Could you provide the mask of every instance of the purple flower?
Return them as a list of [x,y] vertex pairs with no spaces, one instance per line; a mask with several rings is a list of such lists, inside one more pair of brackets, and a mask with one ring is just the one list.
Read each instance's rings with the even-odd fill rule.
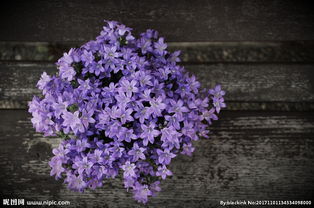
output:
[[66,79],[68,81],[72,81],[76,73],[74,69],[71,64],[72,64],[74,60],[72,59],[75,58],[71,55],[74,55],[76,53],[75,50],[72,49],[68,52],[70,53],[64,53],[63,57],[59,60],[57,64],[59,68],[60,73],[60,77],[63,79]]
[[130,28],[128,28],[124,25],[119,25],[117,26],[118,32],[118,34],[121,36],[123,36],[126,32],[130,30]]
[[162,102],[162,98],[160,97],[153,99],[149,102],[151,106],[150,106],[149,110],[155,117],[160,116],[161,116],[161,114],[162,110],[166,108],[166,105]]
[[115,122],[111,122],[109,126],[106,129],[105,133],[107,137],[112,138],[117,137],[118,133],[119,134],[122,124],[120,122],[116,121]]
[[[218,120],[218,117],[213,113],[215,113],[215,109],[213,107],[212,109],[203,111],[201,116],[201,120],[205,119],[209,124],[211,124],[211,120]],[[219,109],[220,111],[220,108]]]
[[195,76],[191,76],[191,77],[187,79],[188,85],[190,88],[194,93],[198,93],[198,90],[200,86],[200,83],[197,81]]
[[68,81],[72,81],[74,77],[76,74],[76,73],[73,67],[69,66],[64,66],[60,67],[60,72],[61,78],[66,79]]
[[188,108],[184,106],[183,107],[183,102],[182,100],[178,100],[177,102],[173,100],[170,100],[170,103],[172,106],[169,112],[174,112],[179,119],[181,119],[183,115],[183,113],[189,112]]
[[191,143],[202,137],[208,138],[208,128],[214,120],[218,119],[217,115],[226,105],[223,97],[225,93],[219,84],[212,90],[201,89],[200,85],[195,76],[188,74],[183,66],[178,66],[180,51],[168,52],[164,37],[159,37],[158,32],[153,30],[148,30],[136,38],[131,34],[132,29],[115,21],[106,21],[100,35],[76,49],[71,49],[60,58],[57,63],[58,72],[50,77],[45,71],[36,85],[42,93],[42,97],[34,97],[29,104],[29,111],[32,115],[31,121],[37,132],[41,132],[46,136],[60,136],[63,140],[59,147],[52,150],[54,155],[49,163],[51,170],[51,175],[57,179],[63,178],[69,189],[82,192],[87,189],[93,189],[103,186],[104,179],[117,177],[122,169],[124,186],[127,190],[131,189],[135,199],[142,203],[147,203],[149,196],[155,196],[161,190],[159,178],[164,179],[173,173],[166,167],[179,153],[191,156],[194,148]]
[[76,158],[76,160],[73,165],[73,168],[77,169],[79,174],[81,175],[83,172],[84,171],[89,175],[91,171],[91,169],[93,165],[94,164],[90,161],[89,161],[87,157],[83,157],[83,159],[79,158]]
[[38,89],[42,90],[45,89],[45,88],[50,81],[51,81],[51,77],[49,75],[48,76],[46,72],[43,72],[40,79],[37,84]]
[[148,53],[146,52],[151,52],[152,50],[152,45],[151,40],[145,38],[141,38],[138,43],[137,46],[141,49],[141,53],[144,54]]
[[82,56],[81,54],[81,59],[84,63],[85,66],[89,66],[88,65],[93,63],[94,59],[94,57],[92,53],[93,52],[91,52],[84,50]]
[[168,121],[170,126],[172,126],[177,130],[179,130],[181,128],[180,125],[180,121],[182,121],[182,117],[180,120],[177,116],[173,115],[173,116],[166,115],[165,118],[166,121]]
[[213,104],[218,114],[220,112],[221,108],[225,108],[226,106],[226,104],[224,102],[224,98],[218,98],[214,97],[213,100]]
[[106,70],[104,66],[106,63],[105,61],[101,60],[100,60],[96,62],[92,62],[90,67],[86,69],[88,69],[88,72],[93,73],[97,76],[101,75],[100,74],[105,72]]
[[144,123],[145,119],[149,119],[150,115],[149,108],[147,107],[143,107],[143,108],[135,113],[134,117],[137,119],[139,119],[140,123]]
[[221,90],[221,85],[217,85],[214,89],[210,89],[209,92],[210,94],[217,98],[220,98],[225,95],[225,91]]
[[156,196],[158,191],[159,193],[161,190],[160,185],[160,181],[156,181],[154,182],[150,185],[150,189],[152,193],[152,196]]
[[131,163],[128,161],[121,167],[124,171],[124,177],[131,177],[136,176],[135,172],[135,168],[136,166],[132,163]]
[[117,48],[116,46],[108,47],[105,46],[104,49],[104,58],[112,61],[113,60],[118,57],[119,57],[119,53],[117,52]]
[[124,177],[124,186],[127,190],[128,192],[129,190],[129,188],[133,188],[134,187],[135,179],[132,177]]
[[144,204],[147,203],[148,199],[149,198],[147,197],[152,195],[152,193],[149,189],[147,185],[143,185],[139,183],[137,183],[134,188],[134,198],[138,201],[144,203]]
[[135,73],[135,75],[138,80],[141,87],[149,86],[153,86],[153,82],[152,84],[151,80],[152,77],[151,76],[146,74],[146,73],[142,71],[139,71]]
[[79,117],[79,111],[77,111],[73,113],[68,112],[64,112],[64,114],[62,116],[63,120],[64,118],[63,125],[66,127],[70,127],[72,131],[76,134],[79,132],[83,133],[85,130],[84,126],[82,122]]
[[108,149],[110,150],[109,151],[112,153],[112,157],[116,158],[120,158],[122,155],[124,151],[124,149],[125,148],[121,147],[121,143],[119,142],[114,142],[112,147]]
[[82,176],[80,175],[77,176],[72,174],[68,174],[67,180],[66,181],[68,182],[68,186],[70,189],[82,192],[83,190],[87,185],[85,181],[84,181]]
[[117,117],[120,118],[121,123],[124,124],[128,121],[133,121],[134,119],[131,115],[133,111],[133,109],[129,108],[125,110],[120,109],[120,111],[121,111],[119,116]]
[[110,120],[110,115],[106,110],[102,110],[98,115],[98,122],[99,120],[98,125],[98,127],[104,124],[108,124]]
[[172,158],[176,157],[176,155],[172,153],[171,153],[169,149],[166,149],[163,151],[159,149],[157,149],[158,159],[158,161],[160,164],[167,165],[169,164]]
[[86,148],[90,148],[91,146],[88,142],[86,138],[81,140],[76,140],[76,142],[74,146],[72,148],[78,152],[81,152],[86,150]]
[[156,125],[155,124],[151,122],[149,125],[141,124],[141,127],[143,131],[141,135],[139,136],[143,138],[143,142],[144,146],[147,146],[149,141],[152,145],[154,142],[154,137],[158,136],[160,133],[161,132],[155,129]]
[[31,120],[31,123],[32,121],[34,127],[35,127],[37,132],[44,132],[46,136],[53,135],[53,130],[51,129],[54,124],[55,126],[55,123],[51,120],[52,118],[50,114],[44,109],[39,109],[41,110],[35,111],[32,113],[33,117]]
[[115,100],[116,99],[118,103],[120,108],[125,108],[127,105],[131,100],[131,94],[129,94],[129,96],[125,93],[121,91],[120,92],[119,90],[118,95],[115,96]]
[[183,145],[183,149],[181,153],[189,156],[192,156],[192,152],[193,153],[195,149],[190,142],[189,144],[185,144]]
[[176,131],[176,129],[172,126],[164,128],[161,131],[162,136],[161,137],[161,141],[163,141],[164,142],[162,146],[163,147],[167,147],[171,149],[175,146],[177,148],[179,148],[179,138],[182,134]]
[[102,158],[103,151],[98,149],[96,149],[93,154],[90,155],[91,161],[91,162],[95,164],[96,163],[97,163],[101,164],[104,160],[103,156]]
[[166,67],[160,68],[158,69],[158,73],[155,74],[158,76],[160,76],[161,79],[166,80],[167,80],[169,75],[170,75],[171,72],[169,67],[168,66],[164,66]]
[[110,151],[107,149],[105,149],[103,153],[103,162],[106,166],[107,165],[111,166],[115,159],[112,154],[111,151]]
[[93,88],[91,87],[90,82],[91,84],[90,80],[91,79],[84,80],[78,79],[78,81],[79,85],[80,85],[78,89],[79,89],[83,92],[85,93],[89,90]]
[[137,143],[134,143],[134,145],[132,149],[128,152],[128,155],[132,156],[132,161],[135,162],[139,160],[140,159],[145,160],[146,158],[144,153],[143,153],[145,150],[145,148],[139,147]]
[[135,133],[134,135],[134,130],[132,129],[124,128],[123,127],[121,131],[120,131],[118,135],[119,141],[122,141],[131,142],[131,140],[135,140],[139,138],[138,137]]
[[94,113],[95,112],[91,111],[83,110],[82,115],[80,119],[82,123],[86,130],[88,127],[90,122],[91,123],[95,123],[95,119],[93,118],[92,117]]
[[61,174],[66,170],[62,167],[62,162],[60,158],[58,157],[53,157],[51,161],[49,163],[50,167],[52,168],[50,174],[52,177],[54,174],[56,179],[61,178]]
[[159,38],[158,42],[155,42],[154,46],[155,48],[155,52],[159,55],[163,55],[164,52],[167,47],[167,44],[164,43],[164,38],[160,37],[162,38]]
[[52,106],[54,109],[54,113],[57,119],[60,119],[60,116],[64,113],[66,112],[66,108],[68,107],[69,103],[68,101],[63,101],[61,97],[58,97],[58,102],[53,103]]
[[121,87],[124,93],[125,91],[128,97],[129,95],[129,97],[133,94],[131,93],[135,93],[138,92],[138,88],[136,87],[137,81],[133,80],[131,82],[127,80],[124,80],[120,82],[121,86]]
[[179,56],[181,52],[182,51],[176,51],[174,52],[170,55],[170,56],[169,60],[171,64],[175,65],[177,63],[175,62],[180,62],[180,60]]
[[67,153],[69,153],[69,150],[68,149],[64,149],[64,146],[60,144],[58,148],[54,148],[53,151],[52,151],[54,155],[62,160],[64,160],[66,156]]
[[184,125],[182,129],[182,134],[189,137],[193,140],[197,140],[198,139],[196,135],[195,127],[192,122],[190,122],[184,121],[184,122],[183,126]]
[[166,179],[167,176],[171,176],[172,174],[173,173],[169,170],[167,168],[164,164],[163,166],[159,166],[158,169],[158,171],[156,173],[157,176],[161,176],[162,179]]

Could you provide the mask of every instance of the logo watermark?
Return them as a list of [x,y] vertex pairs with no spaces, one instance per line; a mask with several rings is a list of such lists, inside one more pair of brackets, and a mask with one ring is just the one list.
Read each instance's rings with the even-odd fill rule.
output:
[[70,201],[62,201],[50,200],[38,201],[34,201],[22,199],[3,199],[3,205],[6,206],[25,206],[65,206],[70,205]]
[[219,204],[222,206],[271,206],[280,205],[278,206],[287,205],[311,205],[311,200],[306,201],[294,200],[255,200],[257,201],[251,200],[228,200],[226,201],[219,201]]

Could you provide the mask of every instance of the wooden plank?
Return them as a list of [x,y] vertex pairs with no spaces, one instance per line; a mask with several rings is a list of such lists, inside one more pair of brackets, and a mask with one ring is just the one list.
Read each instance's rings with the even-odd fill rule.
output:
[[[211,130],[210,139],[206,139],[195,142],[196,150],[192,157],[180,156],[174,159],[170,166],[175,176],[162,182],[163,191],[149,202],[148,207],[218,207],[220,200],[309,200],[313,196],[314,190],[314,117],[314,113],[278,112],[269,113],[255,112],[230,112],[224,111],[221,116],[221,120],[215,123]],[[72,207],[143,207],[133,201],[130,194],[123,189],[120,179],[108,180],[103,188],[83,193],[76,193],[67,190],[64,184],[49,176],[49,168],[47,164],[51,155],[51,148],[60,143],[58,138],[43,138],[41,134],[35,133],[30,123],[28,114],[22,110],[2,110],[0,120],[0,162],[1,166],[0,175],[0,188],[2,197],[16,198],[23,198],[31,200],[66,200],[71,202]]]
[[[259,102],[231,101],[227,100],[227,110],[230,111],[243,111],[247,110],[252,111],[279,111],[283,112],[292,111],[296,111],[309,112],[314,111],[314,102]],[[0,100],[0,110],[3,109],[26,109],[27,107],[27,101],[5,100]]]
[[283,64],[214,64],[212,65],[187,65],[185,68],[189,71],[197,76],[203,87],[209,88],[214,86],[215,84],[220,83],[227,92],[226,99],[228,100],[254,102],[258,101],[285,102],[314,102],[314,76],[313,65]]
[[[301,41],[253,42],[246,41],[244,42],[172,42],[168,43],[168,47],[169,51],[181,50],[181,55],[180,57],[183,63],[192,63],[196,64],[213,63],[281,63],[314,63],[314,41]],[[79,42],[75,43],[66,43],[30,42],[0,42],[0,61],[47,61],[55,62],[66,52],[73,47],[78,47],[83,44]]]
[[268,40],[313,40],[314,34],[314,27],[313,22],[314,18],[312,1],[301,0],[297,2],[290,0],[271,0],[261,1],[239,0],[223,0],[218,2],[214,0],[203,0],[185,1],[168,0],[156,1],[152,0],[142,1],[109,0],[81,1],[70,0],[66,1],[59,0],[49,1],[34,1],[30,4],[29,2],[16,0],[1,6],[0,29],[1,27],[0,40],[8,41],[86,41],[95,38],[103,26],[103,19],[118,20],[135,29],[136,34],[152,27],[157,30],[170,41],[201,41]]
[[1,105],[5,108],[16,108],[22,107],[26,108],[27,102],[31,99],[33,95],[39,95],[39,91],[36,87],[36,84],[38,81],[42,72],[45,71],[48,73],[52,74],[56,72],[56,66],[52,64],[15,64],[9,63],[11,64],[0,64],[0,95]]
[[[203,87],[208,88],[220,83],[227,92],[226,97],[227,102],[234,103],[230,110],[248,109],[249,110],[275,110],[279,109],[294,110],[300,109],[307,110],[313,110],[314,96],[314,74],[313,65],[287,64],[213,64],[211,65],[186,65],[185,68],[190,72],[196,75]],[[57,71],[54,64],[46,63],[2,63],[0,65],[0,108],[25,108],[27,101],[31,100],[33,95],[38,95],[39,93],[35,86],[40,77],[41,73],[44,71],[51,74]]]

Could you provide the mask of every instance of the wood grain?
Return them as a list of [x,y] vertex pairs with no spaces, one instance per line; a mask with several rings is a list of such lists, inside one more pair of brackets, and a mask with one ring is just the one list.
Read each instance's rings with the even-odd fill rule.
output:
[[14,0],[1,6],[0,29],[1,27],[0,40],[5,41],[46,41],[50,42],[63,41],[86,41],[95,38],[102,28],[104,19],[117,20],[133,28],[136,34],[150,28],[157,30],[170,41],[231,41],[238,40],[242,41],[255,40],[313,40],[314,34],[314,27],[313,22],[314,18],[312,1],[300,0],[296,2],[291,0],[267,0],[263,1],[239,0],[196,0],[192,1],[184,0],[179,2],[175,0],[163,0],[159,1],[151,0],[142,1],[108,0],[78,1],[72,0],[64,1],[60,0],[46,1],[35,0],[31,2]]
[[[221,119],[211,129],[210,139],[195,142],[196,150],[192,157],[182,156],[176,157],[170,167],[175,176],[162,182],[162,191],[157,197],[152,199],[146,207],[217,207],[220,200],[309,200],[314,193],[314,160],[314,113],[283,113],[275,112],[271,113],[247,112],[234,112],[222,111]],[[51,148],[57,145],[60,140],[56,138],[43,138],[41,134],[35,133],[30,123],[28,114],[22,110],[2,110],[0,120],[0,162],[1,166],[0,183],[1,196],[24,198],[31,200],[69,200],[73,207],[145,207],[136,203],[131,199],[131,195],[123,189],[120,179],[110,180],[105,183],[104,187],[93,191],[88,191],[84,194],[68,191],[61,181],[55,181],[49,174],[49,168],[47,164],[51,155]]]
[[[178,1],[174,0],[146,1],[111,0],[65,1],[60,0],[44,1],[40,0],[26,1],[13,0],[0,6],[0,194],[1,198],[22,198],[28,200],[63,200],[70,201],[72,207],[101,207],[120,208],[129,207],[188,208],[219,207],[220,200],[311,200],[314,195],[314,25],[313,7],[310,1],[274,0],[259,1],[255,0],[188,0]],[[99,33],[103,25],[103,19],[117,20],[133,28],[136,35],[150,28],[157,29],[169,44],[169,50],[182,50],[182,63],[188,71],[196,75],[204,87],[212,87],[219,82],[227,92],[226,98],[228,109],[222,111],[221,119],[211,127],[210,139],[195,142],[196,150],[192,157],[177,156],[169,166],[174,176],[162,182],[162,191],[145,206],[135,202],[130,194],[124,189],[120,178],[106,181],[103,188],[83,193],[70,192],[63,183],[49,176],[50,170],[48,163],[52,155],[52,148],[57,146],[61,140],[53,137],[45,138],[39,133],[35,132],[30,122],[30,116],[26,111],[28,101],[39,92],[35,86],[42,72],[46,71],[51,74],[56,72],[55,61],[68,49],[95,38]]]
[[[266,41],[262,42],[239,41],[235,42],[168,42],[168,50],[172,52],[176,50],[180,50],[181,54],[180,58],[183,63],[203,64],[210,63],[314,63],[314,41]],[[66,52],[71,48],[78,47],[83,44],[82,42],[72,43],[65,42],[61,43],[35,42],[0,42],[0,61],[19,61],[23,62],[28,61],[36,61],[55,62]]]
[[[227,91],[226,98],[227,102],[235,102],[241,104],[236,104],[230,108],[236,110],[237,105],[243,110],[247,106],[249,110],[251,105],[242,105],[240,102],[252,102],[254,106],[250,109],[264,109],[262,106],[256,108],[256,103],[262,103],[267,107],[264,103],[272,102],[279,102],[279,105],[275,104],[270,107],[275,109],[282,108],[280,103],[287,102],[288,109],[297,109],[303,105],[307,109],[313,109],[314,95],[314,74],[313,65],[287,64],[262,64],[212,64],[208,65],[185,65],[186,69],[197,77],[201,83],[203,87],[209,88],[219,83]],[[44,71],[51,74],[57,71],[54,64],[46,63],[6,63],[2,62],[0,65],[0,108],[25,108],[27,103],[31,99],[34,94],[38,96],[39,92],[35,86],[40,77],[41,73]],[[295,103],[300,102],[299,107],[288,107]]]

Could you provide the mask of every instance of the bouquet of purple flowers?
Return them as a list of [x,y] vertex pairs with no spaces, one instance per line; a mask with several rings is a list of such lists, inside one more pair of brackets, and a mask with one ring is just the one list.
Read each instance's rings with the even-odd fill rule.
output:
[[224,93],[219,85],[210,90],[200,90],[200,84],[194,76],[188,75],[183,67],[178,65],[180,51],[169,53],[163,38],[154,30],[148,30],[137,39],[131,34],[131,28],[113,21],[106,21],[106,25],[96,39],[88,42],[79,48],[71,50],[60,58],[57,63],[58,71],[56,75],[48,75],[44,71],[37,85],[43,93],[42,99],[35,96],[29,104],[29,112],[33,114],[31,120],[37,132],[42,132],[46,136],[57,136],[64,138],[58,148],[53,149],[54,155],[49,163],[51,167],[51,173],[56,179],[63,178],[69,189],[79,191],[89,188],[94,189],[101,186],[105,178],[113,178],[122,173],[124,181],[124,188],[132,190],[135,199],[145,204],[148,200],[148,196],[153,196],[160,191],[160,181],[172,175],[168,165],[179,153],[191,156],[194,149],[192,142],[202,137],[209,137],[207,128],[213,121],[218,119],[217,115],[225,105],[223,97]]

